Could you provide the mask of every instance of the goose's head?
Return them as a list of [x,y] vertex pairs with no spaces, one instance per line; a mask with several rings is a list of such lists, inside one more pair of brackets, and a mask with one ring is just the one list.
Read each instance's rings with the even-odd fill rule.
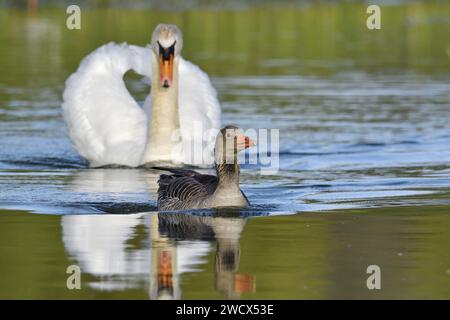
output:
[[220,163],[235,164],[237,161],[237,153],[250,147],[255,146],[255,142],[244,134],[241,128],[229,125],[221,129],[217,136],[215,146],[215,155],[216,163]]
[[182,33],[176,25],[168,24],[159,24],[153,32],[152,37],[151,47],[159,62],[159,75],[160,85],[165,88],[169,88],[172,84],[173,80],[174,65],[174,61],[180,54],[183,44],[183,40]]

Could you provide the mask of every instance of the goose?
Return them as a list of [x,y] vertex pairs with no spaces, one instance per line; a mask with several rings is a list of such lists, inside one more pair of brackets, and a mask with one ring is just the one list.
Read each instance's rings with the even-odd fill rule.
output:
[[239,183],[240,167],[237,156],[238,152],[255,145],[254,141],[242,133],[240,129],[234,126],[227,126],[222,128],[217,136],[214,149],[216,176],[213,175],[201,174],[195,171],[187,169],[178,169],[159,167],[154,168],[169,171],[171,175],[161,174],[158,183],[158,198],[157,202],[158,210],[164,211],[224,207],[249,207],[249,202],[247,198],[240,188]]
[[[226,216],[222,216],[219,209],[218,212],[211,216],[186,214],[185,212],[175,213],[171,213],[163,212],[157,213],[158,223],[158,232],[173,240],[189,240],[190,243],[200,240],[216,241],[216,245],[214,263],[214,286],[216,290],[225,295],[225,299],[236,299],[240,297],[243,292],[255,292],[255,278],[251,275],[238,272],[239,268],[241,253],[240,246],[240,237],[248,219],[242,217],[240,213],[231,216],[228,210]],[[162,293],[167,292],[167,286],[155,286],[153,293],[152,298],[160,298]],[[162,245],[159,242],[157,246],[152,247],[152,251],[161,250]],[[156,261],[161,261],[161,254],[155,254]],[[172,272],[173,279],[178,279],[176,272]],[[156,280],[151,284],[159,284]],[[174,288],[173,292],[179,291]]]
[[[213,151],[215,137],[220,127],[220,107],[216,92],[207,74],[198,67],[182,58],[183,36],[178,27],[170,24],[159,24],[153,32],[150,46],[142,47],[125,44],[109,43],[97,49],[83,59],[76,72],[67,79],[63,95],[62,109],[69,136],[76,150],[93,167],[116,165],[135,167],[148,163],[159,162],[178,163],[202,166],[211,165],[214,161]],[[141,107],[127,89],[123,77],[130,70],[151,79],[151,92]],[[192,152],[194,146],[204,151]]]

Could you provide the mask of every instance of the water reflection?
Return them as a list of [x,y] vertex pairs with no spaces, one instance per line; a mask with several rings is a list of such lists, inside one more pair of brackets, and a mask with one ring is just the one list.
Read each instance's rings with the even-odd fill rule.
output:
[[255,290],[255,285],[254,278],[250,275],[238,273],[240,258],[241,254],[240,247],[240,237],[247,220],[235,215],[231,216],[197,216],[181,214],[158,214],[158,235],[160,239],[164,239],[171,242],[173,247],[177,240],[196,240],[201,239],[207,241],[216,241],[214,264],[214,286],[216,290],[222,293],[225,298],[236,299],[240,297],[241,293]]
[[138,241],[137,245],[130,244],[138,239],[139,226],[146,224],[145,214],[135,214],[133,215],[74,215],[62,217],[62,237],[66,250],[79,266],[84,274],[88,273],[94,277],[88,285],[99,290],[122,290],[126,288],[132,288],[148,281],[146,275],[149,269],[148,249],[149,245],[144,239]]
[[150,190],[152,191],[157,189],[157,184],[158,176],[157,172],[137,169],[93,169],[81,170],[73,174],[68,184],[68,188],[73,192],[104,193],[117,193],[126,192],[130,193],[143,192]]
[[[178,213],[142,213],[129,215],[68,215],[62,217],[62,236],[65,248],[68,253],[82,269],[84,283],[94,290],[107,291],[116,291],[134,288],[146,290],[150,299],[182,299],[180,275],[184,273],[198,271],[207,259],[210,253],[214,251],[214,288],[226,298],[237,299],[242,293],[256,290],[253,276],[238,272],[241,253],[240,248],[240,237],[247,220],[235,213],[231,216],[221,213],[214,216],[200,216]],[[211,241],[216,241],[216,248],[211,247]]]

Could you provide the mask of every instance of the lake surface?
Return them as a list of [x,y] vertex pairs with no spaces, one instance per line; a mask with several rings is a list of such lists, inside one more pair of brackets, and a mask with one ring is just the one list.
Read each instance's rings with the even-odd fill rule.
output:
[[[0,298],[63,298],[214,299],[227,298],[242,299],[450,298],[450,24],[450,4],[428,2],[382,7],[382,30],[370,31],[365,27],[365,6],[357,3],[280,7],[247,7],[234,10],[201,9],[176,11],[97,9],[82,10],[82,29],[74,32],[65,29],[65,8],[44,9],[34,13],[2,7],[0,18]],[[104,168],[91,170],[70,145],[61,116],[61,96],[66,78],[75,71],[81,59],[97,47],[110,41],[147,45],[154,27],[159,22],[177,23],[185,34],[183,56],[207,71],[219,93],[223,111],[223,122],[246,128],[272,128],[280,130],[279,172],[262,176],[258,166],[247,165],[242,169],[241,186],[253,205],[248,210],[199,211],[169,214],[156,212],[156,182],[159,172],[151,169]],[[137,100],[142,101],[150,90],[138,75],[128,74],[125,83]],[[381,268],[382,290],[367,290],[367,266],[376,264]],[[78,265],[82,273],[81,290],[67,290],[67,266]]]

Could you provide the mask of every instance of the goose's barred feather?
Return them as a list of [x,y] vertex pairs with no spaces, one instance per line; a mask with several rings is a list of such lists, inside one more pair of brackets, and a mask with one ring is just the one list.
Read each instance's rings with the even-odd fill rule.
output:
[[214,193],[218,183],[218,179],[216,176],[201,174],[193,170],[162,168],[159,167],[156,169],[169,171],[174,174],[170,175],[162,174],[159,179],[158,200],[158,207],[162,210],[178,210],[195,206],[197,206],[207,197]]

